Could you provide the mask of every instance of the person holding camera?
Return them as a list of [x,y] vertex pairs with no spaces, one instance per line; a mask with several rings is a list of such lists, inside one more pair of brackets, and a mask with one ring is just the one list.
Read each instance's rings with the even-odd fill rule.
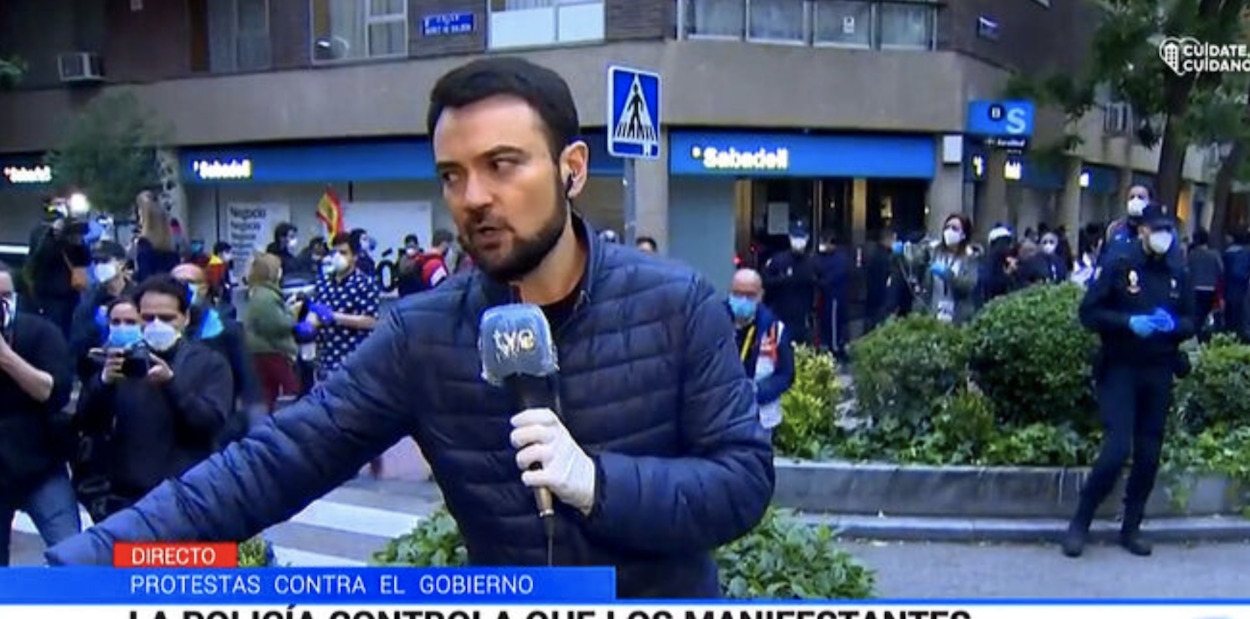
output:
[[79,424],[95,432],[109,454],[105,472],[112,499],[106,508],[99,511],[88,505],[94,517],[108,515],[132,504],[166,479],[178,476],[214,452],[233,406],[234,385],[229,365],[219,353],[183,335],[189,319],[190,299],[186,286],[168,275],[158,275],[141,284],[133,301],[116,301],[109,310],[110,332],[105,349],[99,352],[101,371],[85,388],[79,402]]
[[17,313],[14,275],[10,268],[0,262],[0,566],[8,566],[12,519],[19,509],[29,514],[46,544],[51,546],[78,533],[81,529],[76,500],[66,472],[66,460],[57,440],[53,417],[66,406],[72,389],[73,375],[66,342],[52,322],[29,313]]
[[90,358],[90,351],[100,346],[106,336],[108,325],[107,307],[115,300],[129,293],[132,286],[130,274],[125,267],[126,253],[122,246],[112,241],[101,241],[92,250],[93,263],[92,272],[95,284],[84,296],[74,314],[69,344],[76,363],[76,372],[80,381],[85,384],[99,370]]

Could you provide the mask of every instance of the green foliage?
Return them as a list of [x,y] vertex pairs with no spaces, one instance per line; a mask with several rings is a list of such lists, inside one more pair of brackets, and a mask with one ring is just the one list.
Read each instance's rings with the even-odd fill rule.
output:
[[871,419],[880,432],[890,433],[898,431],[917,436],[926,428],[932,403],[966,385],[968,347],[965,332],[959,328],[927,316],[910,316],[897,320],[892,320],[853,344],[851,348],[853,376],[859,413]]
[[153,124],[151,112],[144,109],[132,94],[102,95],[92,100],[77,117],[62,144],[46,157],[60,191],[76,190],[84,192],[95,207],[120,216],[128,216],[134,198],[139,191],[159,183],[156,150],[166,132]]
[[19,58],[0,58],[0,89],[10,88],[20,83],[27,69],[25,62]]
[[749,534],[718,550],[716,556],[725,596],[732,599],[859,599],[872,597],[875,581],[874,574],[850,555],[834,546],[834,532],[825,526],[810,526],[794,520],[788,513],[770,508],[759,525]]
[[[826,526],[812,527],[793,520],[790,515],[770,509],[752,532],[719,550],[716,555],[726,595],[733,598],[808,599],[865,598],[873,594],[874,574],[849,555],[835,547],[833,534]],[[388,566],[440,567],[462,567],[468,564],[467,553],[455,521],[444,508],[440,508],[408,534],[395,539],[373,556],[373,564]]]
[[800,345],[795,347],[795,379],[791,388],[783,394],[781,402],[784,419],[774,433],[774,446],[780,454],[800,458],[816,458],[827,452],[826,448],[835,438],[837,431],[834,421],[834,408],[840,400],[840,390],[837,382],[836,363],[830,354],[820,352],[810,347]]
[[1076,314],[1083,291],[1073,284],[1035,286],[994,300],[981,311],[970,326],[971,366],[976,383],[995,404],[1001,420],[1006,423],[1021,426],[1041,423],[1087,429],[1097,417],[1090,412],[1096,409],[1091,383],[1091,359],[1097,348],[1097,341],[1093,334],[1080,325]]
[[1179,421],[1186,430],[1196,432],[1219,425],[1229,426],[1250,424],[1250,361],[1250,346],[1239,343],[1234,336],[1220,335],[1201,347],[1191,374],[1177,382],[1174,407]]
[[1165,442],[1160,475],[1175,507],[1182,509],[1188,504],[1189,494],[1188,481],[1198,474],[1219,474],[1228,477],[1234,484],[1232,490],[1235,494],[1231,499],[1246,511],[1245,516],[1250,518],[1250,472],[1250,424],[1235,427],[1216,425],[1195,435],[1182,431],[1171,433]]
[[468,555],[456,522],[444,506],[426,518],[410,533],[392,540],[384,548],[373,555],[373,562],[378,565],[391,566],[436,567],[462,567],[468,565]]
[[239,567],[244,568],[276,567],[276,561],[271,543],[259,535],[239,544],[238,549]]

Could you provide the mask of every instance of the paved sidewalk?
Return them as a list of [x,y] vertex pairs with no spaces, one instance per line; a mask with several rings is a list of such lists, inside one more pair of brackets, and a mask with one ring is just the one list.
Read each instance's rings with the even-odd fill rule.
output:
[[1146,558],[1133,557],[1117,546],[1095,545],[1088,548],[1082,559],[1066,559],[1054,545],[1013,545],[929,543],[848,543],[845,548],[878,571],[878,595],[889,598],[1232,598],[1250,599],[1250,544],[1234,543],[1190,546],[1170,544],[1156,545],[1154,556]]

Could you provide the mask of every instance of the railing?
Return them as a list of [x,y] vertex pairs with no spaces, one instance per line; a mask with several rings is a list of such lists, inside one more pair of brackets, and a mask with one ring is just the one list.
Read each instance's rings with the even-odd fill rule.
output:
[[935,0],[677,0],[677,33],[679,38],[737,40],[774,44],[876,49],[930,50],[935,48],[938,4]]

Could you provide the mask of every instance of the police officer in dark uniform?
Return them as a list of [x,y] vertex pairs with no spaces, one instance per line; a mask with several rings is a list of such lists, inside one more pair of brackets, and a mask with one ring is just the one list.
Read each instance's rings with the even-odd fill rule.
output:
[[[1140,245],[1139,231],[1144,211],[1151,202],[1150,190],[1142,185],[1135,185],[1129,189],[1129,197],[1126,207],[1126,216],[1111,223],[1107,228],[1102,252],[1098,259],[1100,265],[1105,265],[1112,257],[1126,252],[1131,253]],[[1182,268],[1185,261],[1180,244],[1174,242],[1167,253],[1168,262],[1175,268]]]
[[813,316],[819,272],[819,267],[815,259],[807,251],[810,236],[804,223],[797,222],[791,226],[789,237],[789,251],[783,251],[773,256],[764,264],[763,277],[769,305],[790,331],[793,342],[811,345],[810,323]]
[[1095,371],[1101,415],[1105,430],[1101,451],[1081,495],[1080,504],[1063,540],[1063,554],[1075,558],[1082,553],[1096,509],[1112,490],[1131,454],[1132,464],[1126,489],[1119,543],[1133,555],[1148,556],[1152,547],[1141,537],[1140,528],[1146,503],[1156,480],[1174,374],[1185,370],[1178,344],[1195,335],[1194,304],[1187,270],[1167,259],[1175,241],[1175,222],[1165,207],[1151,203],[1144,209],[1137,232],[1139,244],[1115,253],[1101,269],[1080,307],[1081,323],[1101,336],[1102,347]]

